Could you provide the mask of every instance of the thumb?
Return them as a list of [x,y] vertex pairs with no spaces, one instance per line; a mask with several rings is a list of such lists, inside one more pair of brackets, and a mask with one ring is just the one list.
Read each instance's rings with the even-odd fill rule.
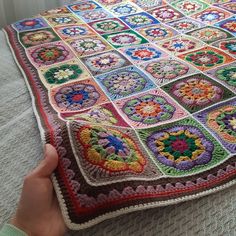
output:
[[58,155],[56,149],[51,145],[46,143],[45,148],[44,158],[36,168],[32,171],[31,176],[38,177],[49,177],[56,168],[58,164]]

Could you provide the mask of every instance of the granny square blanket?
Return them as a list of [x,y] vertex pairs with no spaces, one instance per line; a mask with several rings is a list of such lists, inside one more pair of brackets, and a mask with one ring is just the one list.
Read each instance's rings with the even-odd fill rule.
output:
[[32,97],[33,104],[43,142],[53,143],[59,154],[59,165],[52,178],[66,224],[72,229],[82,229],[119,215],[138,210],[176,203],[200,197],[223,189],[236,183],[236,26],[236,1],[198,0],[135,0],[131,1],[113,0],[84,1],[44,12],[32,18],[21,20],[5,28],[6,35],[16,61],[22,72]]

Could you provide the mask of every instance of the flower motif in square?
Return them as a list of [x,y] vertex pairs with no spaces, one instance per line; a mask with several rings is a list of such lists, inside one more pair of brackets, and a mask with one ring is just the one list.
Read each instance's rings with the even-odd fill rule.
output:
[[178,57],[184,60],[185,60],[193,65],[197,68],[203,71],[210,69],[214,67],[229,63],[234,61],[234,58],[220,50],[212,47],[205,47],[188,53],[179,55]]
[[233,0],[229,1],[225,2],[227,3],[222,3],[218,5],[219,7],[224,9],[228,11],[234,13],[232,14],[236,14],[236,2]]
[[143,44],[145,45],[141,45],[130,47],[119,49],[134,62],[140,63],[141,62],[147,61],[159,58],[166,57],[167,55],[165,52],[149,44]]
[[163,6],[149,11],[149,13],[153,15],[154,17],[160,21],[165,23],[166,22],[173,21],[178,19],[182,17],[184,15],[175,9],[169,6]]
[[104,38],[116,48],[128,46],[137,45],[144,43],[145,43],[149,42],[144,38],[135,32],[131,30],[126,30],[128,31],[125,31],[117,33],[103,35]]
[[56,66],[43,68],[40,70],[41,78],[42,82],[46,85],[45,86],[49,88],[57,86],[66,83],[83,79],[86,79],[90,77],[89,73],[88,73],[84,67],[80,62],[76,60],[71,60],[73,61],[70,61],[58,64]]
[[69,47],[60,41],[59,42],[55,42],[44,44],[43,44],[39,46],[32,47],[27,50],[28,55],[33,64],[38,67],[44,66],[48,66],[53,64],[65,61],[71,59],[75,57],[73,53],[71,51]]
[[178,119],[182,117],[187,116],[187,113],[168,97],[160,90],[151,90],[145,93],[134,96],[124,100],[119,100],[114,103],[118,106],[128,123],[134,127],[143,128],[145,127],[158,125],[168,121],[170,122],[177,118]]
[[220,84],[210,79],[206,76],[202,74],[195,74],[163,86],[162,88],[190,112],[195,112],[200,110],[206,107],[231,97],[235,95],[230,91]]
[[29,47],[38,45],[51,42],[60,40],[60,38],[54,32],[52,29],[42,29],[38,30],[22,32],[19,35],[19,36],[22,43],[25,47]]
[[225,65],[212,70],[207,71],[207,74],[220,81],[225,84],[229,86],[236,92],[236,64],[234,63],[226,65]]
[[152,16],[144,12],[139,12],[141,13],[138,13],[131,15],[120,17],[124,22],[132,28],[134,28],[146,26],[153,24],[156,24],[160,22],[157,20]]
[[154,88],[156,87],[152,81],[140,70],[132,66],[128,67],[113,71],[104,75],[96,76],[96,79],[103,88],[107,95],[113,100],[129,96],[130,95],[145,91],[149,89]]
[[194,18],[198,20],[207,24],[213,24],[217,22],[225,19],[226,18],[230,17],[231,15],[230,13],[221,9],[215,7],[211,7],[206,9],[205,10],[191,16]]
[[59,15],[45,16],[45,17],[49,23],[53,26],[58,26],[69,25],[82,23],[79,19],[72,14],[63,14],[65,15],[61,14],[63,15]]
[[182,12],[186,15],[190,15],[203,10],[207,8],[208,6],[209,5],[204,2],[196,0],[177,0],[179,1],[175,1],[172,3],[170,4]]
[[81,19],[88,23],[89,22],[91,22],[104,19],[108,18],[112,18],[113,16],[107,11],[102,8],[98,9],[96,9],[91,11],[81,12],[76,13]]
[[96,75],[108,72],[131,64],[123,55],[118,52],[114,50],[113,51],[109,51],[104,53],[98,54],[92,56],[86,57],[84,57],[81,59],[83,62],[91,72],[94,75]]
[[182,19],[167,23],[169,24],[167,25],[169,25],[179,32],[184,33],[197,29],[198,29],[204,26],[205,25],[201,23],[190,18],[182,18]]
[[81,24],[79,25],[71,25],[67,26],[57,27],[54,28],[60,36],[64,39],[69,39],[76,38],[84,36],[94,35],[96,33],[85,24]]
[[196,39],[184,36],[176,36],[176,37],[162,41],[159,45],[166,50],[167,50],[171,53],[176,54],[180,54],[186,52],[191,51],[195,49],[199,48],[204,45],[199,41],[196,40]]
[[83,122],[103,125],[116,126],[121,127],[119,126],[125,127],[129,127],[129,126],[119,114],[116,109],[112,103],[104,103],[106,104],[102,104],[94,106],[81,112],[79,111],[72,113],[65,113],[61,114],[61,118],[67,121],[76,121],[80,122],[83,121]]
[[109,9],[113,14],[119,17],[119,16],[123,16],[133,14],[138,12],[142,10],[140,9],[136,6],[137,5],[130,3],[132,2],[123,2],[125,3],[121,3],[117,5],[115,5]]
[[183,62],[182,61],[170,58],[162,58],[162,59],[151,61],[153,62],[148,62],[140,65],[154,80],[158,85],[161,85],[171,81],[177,78],[183,77],[184,76],[192,72],[193,71],[190,67],[190,66]]
[[97,84],[90,79],[86,79],[88,80],[82,80],[75,82],[63,85],[62,86],[51,89],[50,94],[50,101],[56,111],[61,112],[71,112],[80,111],[101,103],[107,101],[106,97],[102,91],[97,85]]
[[111,6],[122,2],[124,0],[97,0],[98,2],[106,6],[110,6],[111,4]]
[[192,31],[188,33],[187,34],[200,40],[206,43],[210,43],[223,39],[225,39],[233,36],[229,34],[229,33],[223,30],[213,27],[208,26],[194,31]]
[[56,8],[42,12],[41,11],[40,15],[45,16],[60,14],[68,14],[72,13],[66,8],[68,7],[58,7],[60,8]]
[[196,121],[191,118],[187,118],[170,124],[144,130],[139,130],[139,135],[153,156],[158,166],[166,175],[175,176],[179,176],[194,173],[199,173],[210,168],[227,159],[228,154],[216,140],[201,126]]
[[191,169],[196,165],[204,165],[208,163],[212,158],[212,153],[214,149],[214,144],[204,136],[202,132],[198,128],[189,126],[175,126],[175,127],[164,130],[162,132],[154,133],[148,137],[147,144],[149,148],[154,154],[159,162],[167,166],[173,167],[180,170],[187,170]]
[[100,6],[93,1],[81,1],[83,2],[79,2],[68,6],[71,11],[76,12],[90,11],[98,8],[102,8]]
[[131,0],[134,2],[140,7],[145,10],[146,10],[157,7],[157,6],[161,6],[166,4],[165,1],[161,0],[150,0],[152,1],[148,0]]
[[94,37],[82,37],[74,40],[70,40],[69,43],[79,57],[90,55],[105,51],[110,49],[111,47],[101,38],[97,36],[92,36]]
[[48,27],[48,25],[43,18],[29,18],[27,19],[21,20],[13,24],[14,28],[16,28],[19,32],[23,31],[39,29]]
[[214,25],[228,31],[229,32],[235,36],[236,36],[236,16],[234,16],[232,17],[217,23]]
[[197,114],[195,116],[200,122],[216,135],[222,144],[232,153],[236,153],[236,104],[235,100],[233,100],[220,105],[215,106]]
[[111,19],[107,19],[90,23],[89,24],[91,27],[99,33],[101,34],[108,33],[113,33],[115,32],[129,29],[129,27],[125,25],[122,21],[116,18],[109,18]]
[[232,102],[228,102],[223,105],[217,106],[208,110],[203,112],[196,115],[194,116],[198,119],[206,126],[217,135],[217,136],[223,145],[232,153],[236,153],[236,105],[235,100]]
[[177,33],[175,30],[165,25],[161,24],[157,24],[155,25],[139,28],[137,30],[138,32],[145,37],[151,41],[157,41],[165,39],[170,38],[176,35]]
[[147,158],[147,154],[137,137],[134,131],[129,128],[119,128],[103,126],[87,125],[82,125],[77,122],[71,122],[69,126],[70,132],[70,136],[78,164],[80,165],[82,169],[87,181],[97,185],[104,185],[104,183],[120,181],[119,182],[135,179],[151,179],[156,178],[161,175],[154,163]]
[[217,47],[226,52],[232,56],[236,57],[236,39],[232,38],[233,39],[227,39],[218,41],[212,44],[212,46],[213,46]]

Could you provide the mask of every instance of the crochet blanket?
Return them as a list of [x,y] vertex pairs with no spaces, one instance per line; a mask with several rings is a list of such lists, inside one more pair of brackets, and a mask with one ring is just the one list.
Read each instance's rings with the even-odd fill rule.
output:
[[35,112],[43,141],[52,143],[57,148],[60,158],[59,166],[53,178],[54,184],[66,223],[72,229],[82,229],[109,218],[136,210],[171,204],[199,197],[222,189],[235,183],[236,121],[235,68],[235,2],[216,4],[198,1],[136,1],[132,3],[119,0],[99,0],[82,2],[45,12],[34,18],[22,20],[4,28],[16,60],[22,71],[32,97]]

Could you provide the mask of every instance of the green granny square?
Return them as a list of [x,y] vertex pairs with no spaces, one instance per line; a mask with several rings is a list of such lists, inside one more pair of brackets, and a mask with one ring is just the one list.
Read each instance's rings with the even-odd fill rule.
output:
[[191,113],[193,113],[203,109],[214,104],[235,96],[234,93],[222,85],[211,79],[207,76],[201,73],[195,74],[178,80],[163,86],[161,88],[165,91],[187,110]]
[[21,42],[26,48],[39,45],[46,43],[48,43],[60,40],[60,37],[52,30],[54,29],[43,29],[31,31],[23,32],[21,32],[19,36]]
[[143,143],[146,147],[151,155],[152,158],[160,170],[165,174],[169,176],[181,176],[199,173],[215,166],[229,157],[229,155],[225,149],[197,122],[191,118],[186,118],[179,121],[156,127],[147,129],[138,130],[138,133]]

